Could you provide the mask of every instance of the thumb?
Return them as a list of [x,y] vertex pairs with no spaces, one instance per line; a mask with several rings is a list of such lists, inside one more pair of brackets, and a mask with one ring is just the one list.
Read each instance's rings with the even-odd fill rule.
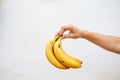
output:
[[73,38],[75,37],[71,34],[64,34],[63,37],[63,39],[68,38]]

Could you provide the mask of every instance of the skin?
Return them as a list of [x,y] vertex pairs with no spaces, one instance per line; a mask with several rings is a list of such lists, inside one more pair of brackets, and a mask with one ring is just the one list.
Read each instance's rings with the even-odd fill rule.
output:
[[[93,32],[82,30],[78,28],[71,24],[63,26],[62,26],[60,30],[58,31],[56,35],[60,35],[61,36],[62,34],[63,38],[63,39],[70,38],[74,39],[83,38],[101,47],[102,48],[103,48],[107,50],[115,53],[120,54],[120,37],[118,37],[106,35],[101,34]],[[65,31],[69,31],[69,34],[64,34]]]

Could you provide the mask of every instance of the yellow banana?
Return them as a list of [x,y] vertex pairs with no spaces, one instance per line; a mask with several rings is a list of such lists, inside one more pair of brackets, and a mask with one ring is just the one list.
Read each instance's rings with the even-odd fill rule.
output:
[[80,68],[82,65],[81,66],[82,62],[82,61],[71,56],[66,53],[65,52],[62,47],[62,37],[58,37],[60,38],[55,42],[53,50],[54,50],[54,53],[57,59],[58,61],[59,59],[59,63],[60,62],[66,66],[68,67],[75,68]]
[[55,37],[47,41],[46,48],[46,56],[49,62],[54,66],[60,69],[67,69],[69,68],[65,66],[58,61],[55,57],[53,52],[53,48],[55,41],[59,38],[57,37],[59,36]]

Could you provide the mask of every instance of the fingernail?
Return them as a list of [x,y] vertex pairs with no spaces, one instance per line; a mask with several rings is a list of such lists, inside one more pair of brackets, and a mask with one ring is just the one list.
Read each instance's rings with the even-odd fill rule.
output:
[[63,36],[63,34],[60,34],[60,36]]
[[62,34],[63,33],[59,33],[60,37]]

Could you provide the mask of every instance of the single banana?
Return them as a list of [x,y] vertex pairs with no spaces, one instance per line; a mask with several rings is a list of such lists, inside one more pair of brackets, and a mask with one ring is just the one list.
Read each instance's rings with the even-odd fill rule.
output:
[[49,62],[54,66],[60,69],[67,69],[69,68],[65,66],[58,61],[55,57],[53,51],[53,47],[55,42],[58,38],[58,36],[57,36],[55,37],[54,37],[51,39],[47,41],[46,48],[46,56]]
[[60,38],[55,42],[53,50],[54,50],[54,53],[56,57],[59,61],[60,62],[66,66],[68,67],[75,68],[80,68],[82,65],[81,66],[82,62],[82,61],[71,56],[66,53],[65,52],[62,47],[62,37],[58,37]]

